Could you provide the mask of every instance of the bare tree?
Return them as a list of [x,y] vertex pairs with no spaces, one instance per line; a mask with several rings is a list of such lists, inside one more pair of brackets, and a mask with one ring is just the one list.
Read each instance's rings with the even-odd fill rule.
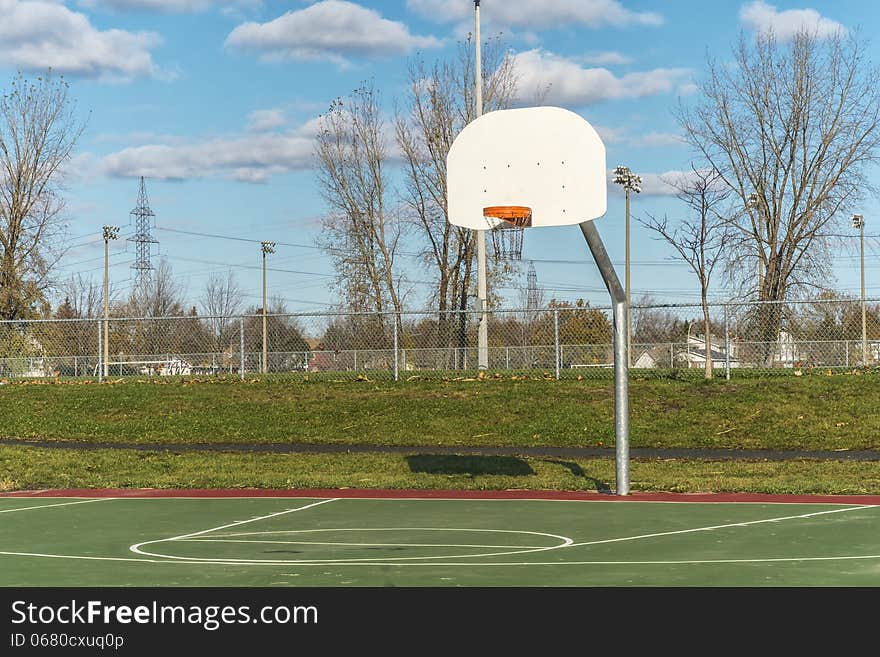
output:
[[184,312],[184,291],[182,285],[174,279],[172,268],[169,262],[163,258],[152,272],[144,285],[133,289],[128,302],[127,312],[133,317],[163,317],[182,316]]
[[66,81],[50,72],[28,81],[20,72],[13,80],[8,91],[0,97],[0,318],[11,319],[33,315],[39,306],[46,304],[45,293],[49,285],[49,273],[60,256],[57,239],[63,229],[62,214],[64,204],[60,195],[60,169],[69,159],[84,126],[76,121]]
[[208,317],[213,343],[213,351],[221,351],[230,345],[238,329],[232,318],[241,312],[244,299],[243,291],[236,280],[233,273],[230,269],[225,275],[218,273],[211,274],[206,283],[200,301],[201,313]]
[[[72,318],[92,318],[102,316],[104,299],[103,284],[91,277],[87,279],[79,273],[70,276],[64,283],[61,288],[64,295],[65,302]],[[112,303],[116,294],[111,283],[108,295]]]
[[[395,123],[398,144],[404,156],[407,211],[422,240],[421,258],[437,276],[432,296],[439,313],[440,335],[451,339],[450,310],[466,310],[475,280],[476,231],[451,225],[447,219],[446,158],[455,136],[476,116],[474,44],[470,35],[459,47],[457,58],[434,63],[430,68],[420,57],[411,61],[409,69],[409,87],[404,109],[398,111]],[[516,93],[516,79],[513,59],[506,51],[500,38],[488,40],[482,52],[482,70],[484,112],[510,107]],[[491,262],[488,277],[496,284],[510,272],[502,262]],[[467,330],[461,325],[459,336],[464,336]]]
[[[857,203],[870,190],[868,167],[875,162],[880,130],[880,78],[857,34],[837,33],[827,38],[803,31],[784,44],[770,32],[761,33],[751,42],[741,35],[730,62],[709,60],[706,79],[700,86],[702,97],[693,109],[679,108],[678,117],[688,142],[717,170],[736,194],[744,211],[736,216],[740,237],[731,258],[739,264],[739,279],[763,301],[782,301],[789,295],[825,281],[829,275],[829,238],[842,219],[842,210]],[[761,322],[767,345],[775,342],[781,317],[781,304],[768,304]],[[754,267],[743,269],[757,255],[764,274],[756,285]]]
[[699,280],[704,328],[706,358],[705,363],[705,378],[711,379],[713,375],[712,342],[708,301],[708,293],[714,268],[727,257],[727,250],[732,236],[730,224],[722,208],[734,191],[723,180],[721,175],[716,169],[700,170],[692,166],[692,174],[676,178],[670,178],[666,181],[677,189],[677,198],[684,203],[688,214],[674,226],[670,226],[667,215],[659,218],[646,212],[646,219],[638,219],[641,224],[660,235],[690,267]]
[[390,309],[401,311],[401,279],[394,266],[403,226],[393,202],[386,174],[389,157],[385,136],[385,126],[375,88],[365,83],[345,99],[337,99],[320,119],[320,129],[316,142],[316,154],[319,184],[330,210],[323,220],[324,231],[321,242],[334,259],[338,285],[349,307],[356,310],[381,312]]

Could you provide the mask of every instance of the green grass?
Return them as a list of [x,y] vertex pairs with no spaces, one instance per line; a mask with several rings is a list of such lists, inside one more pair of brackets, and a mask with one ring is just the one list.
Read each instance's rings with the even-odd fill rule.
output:
[[[531,457],[431,455],[430,447],[508,446],[607,447],[614,445],[613,392],[610,381],[488,377],[426,382],[319,382],[274,376],[241,382],[237,378],[122,380],[101,384],[27,382],[0,386],[0,490],[78,487],[432,488],[614,490],[614,458],[572,460]],[[820,450],[880,449],[880,373],[839,373],[707,381],[633,378],[630,383],[631,447],[697,447]],[[637,490],[797,493],[880,494],[880,462],[799,460],[785,461],[632,460],[631,488]],[[279,453],[46,449],[2,444],[4,438],[80,443],[241,444],[300,443],[413,447],[404,453]]]
[[[27,383],[0,386],[0,438],[85,442],[150,443],[293,443],[423,446],[609,446],[613,444],[613,390],[610,381],[491,378],[426,382],[313,382],[280,376],[242,382],[235,378],[136,381],[127,379],[105,384]],[[705,381],[653,380],[634,378],[630,383],[631,447],[698,447],[825,450],[880,449],[880,373],[859,374],[847,373]]]
[[[316,488],[522,489],[614,491],[614,459],[565,459],[520,457],[355,453],[327,454],[308,453],[284,454],[174,452],[149,452],[130,450],[93,450],[53,449],[0,445],[0,491],[75,487],[96,488]],[[880,462],[799,460],[793,461],[728,461],[633,459],[631,466],[631,489],[637,491],[786,493],[795,494],[880,494]]]

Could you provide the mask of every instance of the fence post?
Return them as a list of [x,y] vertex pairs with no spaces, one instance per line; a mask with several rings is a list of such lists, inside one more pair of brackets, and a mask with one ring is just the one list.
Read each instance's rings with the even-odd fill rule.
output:
[[725,376],[726,380],[730,381],[730,350],[731,346],[729,328],[729,317],[728,306],[724,304],[724,320],[725,342]]
[[244,342],[244,321],[243,317],[239,317],[240,346],[240,379],[243,381],[245,377],[245,365]]
[[102,354],[103,354],[103,338],[102,325],[101,320],[97,320],[96,323],[98,330],[98,378],[99,384],[103,379],[103,366],[104,366]]
[[510,361],[509,350],[509,346],[505,346],[505,359],[506,365],[505,369],[510,371]]
[[393,333],[394,345],[393,343],[394,351],[394,380],[395,382],[399,380],[399,364],[398,341],[398,328],[399,314],[395,313],[394,318],[394,328]]
[[554,333],[555,355],[555,376],[556,380],[560,380],[560,352],[559,329],[559,325],[558,308],[554,308]]

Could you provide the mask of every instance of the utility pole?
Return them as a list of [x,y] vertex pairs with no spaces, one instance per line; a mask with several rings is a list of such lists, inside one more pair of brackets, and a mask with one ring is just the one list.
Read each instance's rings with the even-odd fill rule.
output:
[[864,217],[860,214],[854,214],[852,217],[853,227],[860,231],[860,248],[861,270],[861,302],[862,340],[863,366],[867,366],[868,362],[868,353],[866,329],[865,283],[864,244]]
[[[477,230],[478,302],[480,314],[478,329],[478,369],[483,370],[488,369],[488,327],[487,304],[487,279],[486,238],[486,229]],[[483,112],[482,91],[481,48],[480,23],[480,0],[474,0],[475,10],[475,114],[478,119]]]
[[266,255],[275,253],[275,241],[261,241],[262,259],[262,353],[261,372],[265,374],[268,370],[267,365],[267,302],[266,295],[267,291],[266,280]]
[[625,191],[626,204],[625,209],[625,286],[626,308],[627,342],[627,365],[631,367],[631,313],[630,309],[631,303],[630,270],[630,192],[640,193],[641,177],[632,173],[628,167],[619,166],[614,169],[614,183],[622,186]]
[[108,377],[109,343],[109,241],[118,239],[119,227],[115,226],[105,225],[103,228],[103,237],[105,244],[104,285],[104,304],[103,349],[103,376]]
[[752,193],[749,197],[747,206],[757,211],[757,220],[756,222],[758,234],[758,301],[761,297],[761,291],[763,287],[764,270],[763,269],[763,216],[761,210],[760,196],[756,193]]

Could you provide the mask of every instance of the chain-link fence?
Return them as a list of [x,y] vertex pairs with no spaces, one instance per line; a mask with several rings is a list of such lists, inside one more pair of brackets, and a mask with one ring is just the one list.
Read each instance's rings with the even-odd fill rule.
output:
[[[184,317],[9,321],[0,322],[0,378],[232,375],[241,377],[264,373],[281,373],[313,379],[411,380],[473,376],[480,368],[479,315],[473,311],[256,315],[229,317]],[[880,366],[880,301],[820,300],[779,303],[710,304],[705,312],[700,305],[656,305],[631,307],[630,338],[631,376],[704,375],[709,361],[713,376],[784,373],[813,367],[838,368]],[[488,339],[483,359],[491,373],[519,373],[546,378],[611,377],[613,368],[612,319],[611,308],[563,304],[553,307],[523,310],[495,310],[487,314]]]

